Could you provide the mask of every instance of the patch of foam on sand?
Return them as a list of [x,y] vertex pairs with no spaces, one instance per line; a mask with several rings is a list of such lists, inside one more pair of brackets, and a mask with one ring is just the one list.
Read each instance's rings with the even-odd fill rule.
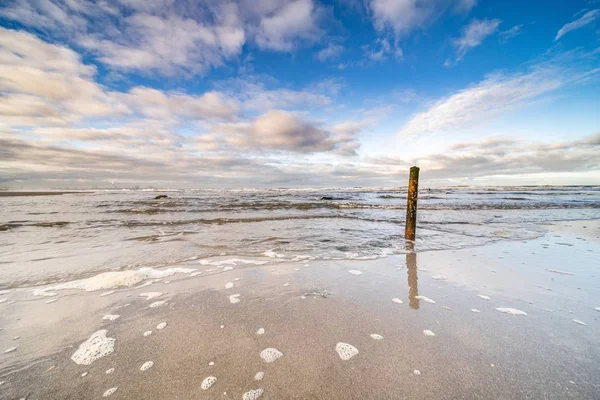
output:
[[421,375],[421,372],[418,370],[414,370],[413,373],[414,375],[419,376]]
[[513,308],[496,308],[497,311],[508,314],[512,315],[516,315],[525,316],[528,314],[523,311]]
[[143,364],[142,365],[140,368],[141,371],[145,371],[153,367],[154,363],[153,361],[148,361]]
[[207,390],[211,388],[217,381],[217,378],[213,376],[208,376],[202,381],[201,385],[201,389],[203,390]]
[[167,326],[167,322],[163,322],[159,323],[156,327],[157,330],[161,330],[165,328]]
[[48,300],[44,303],[46,304],[50,304],[55,302],[59,300],[57,299],[51,299],[49,300]]
[[254,377],[254,380],[259,381],[263,379],[264,377],[264,372],[261,371],[261,372],[256,373]]
[[118,387],[114,387],[105,391],[102,396],[104,397],[108,397],[115,393],[117,391]]
[[151,335],[152,333],[152,332],[150,329],[149,331],[145,331],[143,334],[144,337],[147,337]]
[[105,297],[113,294],[116,292],[113,290],[109,291],[108,291],[100,294],[101,297]]
[[224,270],[221,271],[225,272],[233,270],[234,268],[230,266],[228,266],[222,269]]
[[347,343],[339,342],[338,344],[337,342],[335,349],[339,356],[342,360],[346,361],[357,355],[360,351],[355,347]]
[[556,274],[569,275],[575,275],[575,274],[570,272],[557,270],[549,269],[545,269],[549,272],[556,273]]
[[162,300],[164,301],[158,301],[154,302],[149,305],[150,308],[154,308],[162,306],[166,304],[166,301]]
[[275,252],[272,250],[268,250],[263,253],[266,257],[273,258],[283,258],[286,256],[283,254],[279,254]]
[[104,372],[107,374],[112,374],[115,370],[115,368],[111,368],[107,370]]
[[426,336],[435,336],[435,333],[430,330],[424,330],[423,333]]
[[259,328],[256,333],[257,335],[261,335],[265,334],[265,329],[263,328]]
[[90,365],[95,361],[112,353],[114,350],[115,339],[106,336],[107,330],[102,329],[96,332],[87,340],[79,345],[79,347],[75,353],[71,356],[71,360],[80,365]]
[[383,336],[378,334],[370,334],[371,335],[369,336],[375,340],[382,340],[383,338]]
[[231,282],[229,282],[225,284],[225,289],[229,289],[233,288],[234,284]]
[[236,304],[240,302],[240,298],[239,300],[240,294],[233,294],[235,295],[230,295],[229,298],[231,304]]
[[265,362],[267,363],[271,363],[275,361],[283,356],[283,353],[278,350],[275,348],[267,348],[263,350],[262,350],[260,354],[261,359]]
[[16,347],[12,347],[5,350],[4,353],[9,353],[13,352],[17,350],[18,346],[14,346]]
[[197,269],[183,268],[172,268],[163,270],[159,270],[148,267],[144,267],[137,270],[117,271],[106,272],[89,278],[68,282],[61,284],[32,290],[35,296],[57,296],[56,291],[65,290],[77,290],[94,291],[110,289],[122,287],[131,287],[147,279],[158,279],[174,275],[180,273],[185,274],[194,272]]
[[403,301],[401,299],[397,298],[393,298],[392,301],[393,302],[399,304],[403,304]]
[[452,311],[453,311],[453,309],[449,307],[445,306],[443,306],[441,307],[447,310]]
[[260,398],[264,392],[264,390],[260,388],[259,389],[251,390],[243,394],[242,399],[243,400],[256,400]]
[[149,300],[162,296],[163,293],[161,292],[143,292],[145,293],[140,293],[139,296],[144,297],[146,297],[146,300]]
[[490,300],[492,299],[488,296],[484,295],[479,294],[481,295],[478,295],[478,297],[484,300]]
[[433,304],[437,303],[435,301],[425,296],[424,296],[418,295],[420,296],[415,296],[415,298],[423,301],[427,303]]
[[431,277],[433,278],[431,279],[438,280],[447,280],[447,277],[443,275],[435,275]]
[[575,319],[573,319],[573,323],[574,322],[580,325],[587,326],[587,324],[582,321]]
[[362,275],[362,271],[356,270],[348,270],[349,273],[353,275]]
[[480,313],[480,310],[476,309],[471,309],[472,312],[476,313]]
[[232,258],[231,259],[221,260],[211,260],[205,259],[199,260],[199,264],[207,266],[212,266],[233,265],[244,264],[259,265],[263,265],[268,263],[268,261],[252,260],[248,259]]
[[120,316],[121,315],[113,314],[104,315],[102,319],[106,321],[113,321],[119,318]]

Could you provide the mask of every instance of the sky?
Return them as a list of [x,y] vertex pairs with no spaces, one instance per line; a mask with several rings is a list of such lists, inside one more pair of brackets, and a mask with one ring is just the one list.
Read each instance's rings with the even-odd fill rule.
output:
[[0,189],[148,187],[194,188],[243,187],[385,187],[405,185],[410,165],[421,167],[421,186],[462,185],[600,184],[600,1],[514,0],[110,0],[3,0],[0,4]]

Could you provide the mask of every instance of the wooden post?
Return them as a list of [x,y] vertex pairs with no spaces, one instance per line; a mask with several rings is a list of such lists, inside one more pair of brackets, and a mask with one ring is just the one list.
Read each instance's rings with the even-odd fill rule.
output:
[[417,211],[418,189],[419,167],[414,166],[410,168],[410,170],[407,199],[407,208],[405,232],[405,239],[413,241],[415,240],[416,224]]

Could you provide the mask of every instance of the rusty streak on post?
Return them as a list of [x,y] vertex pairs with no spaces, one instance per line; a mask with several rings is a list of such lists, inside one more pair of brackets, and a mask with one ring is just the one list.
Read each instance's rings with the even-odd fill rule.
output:
[[419,168],[420,167],[414,166],[410,168],[410,172],[407,199],[407,208],[405,232],[405,240],[415,241],[417,209],[418,191]]

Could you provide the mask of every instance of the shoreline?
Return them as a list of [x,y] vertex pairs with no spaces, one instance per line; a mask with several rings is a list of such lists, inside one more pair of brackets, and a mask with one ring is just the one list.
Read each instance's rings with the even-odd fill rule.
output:
[[[339,260],[259,265],[201,266],[196,259],[177,266],[196,269],[203,274],[182,273],[136,283],[134,287],[92,291],[62,290],[52,297],[32,296],[30,287],[3,294],[0,341],[2,351],[18,345],[15,351],[0,356],[0,398],[52,398],[77,399],[100,398],[107,389],[119,387],[110,398],[239,398],[249,390],[264,389],[261,399],[288,398],[528,398],[592,398],[600,387],[600,296],[597,289],[600,273],[594,262],[600,255],[599,221],[557,223],[544,237],[526,241],[505,241],[479,247],[413,253],[372,260]],[[107,329],[107,336],[116,339],[114,352],[87,365],[78,365],[70,359],[79,345],[100,329]],[[345,362],[335,351],[337,342],[352,344],[360,353]],[[258,354],[266,348],[277,348],[284,356],[272,363],[264,363]],[[217,376],[217,382],[207,391],[200,389],[203,378]],[[527,316],[505,314],[496,308],[511,308],[525,312]],[[148,371],[140,371],[140,366],[149,360],[155,364]],[[149,301],[141,293],[162,293]],[[114,321],[102,320],[105,315],[120,315]],[[255,381],[253,376],[264,371],[264,380]],[[161,331],[155,327],[163,321],[169,325]],[[142,335],[147,329],[154,332],[146,338]],[[381,340],[372,339],[371,334],[384,336]],[[261,328],[265,329],[263,336],[255,333]],[[237,293],[239,302],[230,300]],[[157,301],[167,302],[150,308]],[[422,333],[429,329],[435,336]]]

